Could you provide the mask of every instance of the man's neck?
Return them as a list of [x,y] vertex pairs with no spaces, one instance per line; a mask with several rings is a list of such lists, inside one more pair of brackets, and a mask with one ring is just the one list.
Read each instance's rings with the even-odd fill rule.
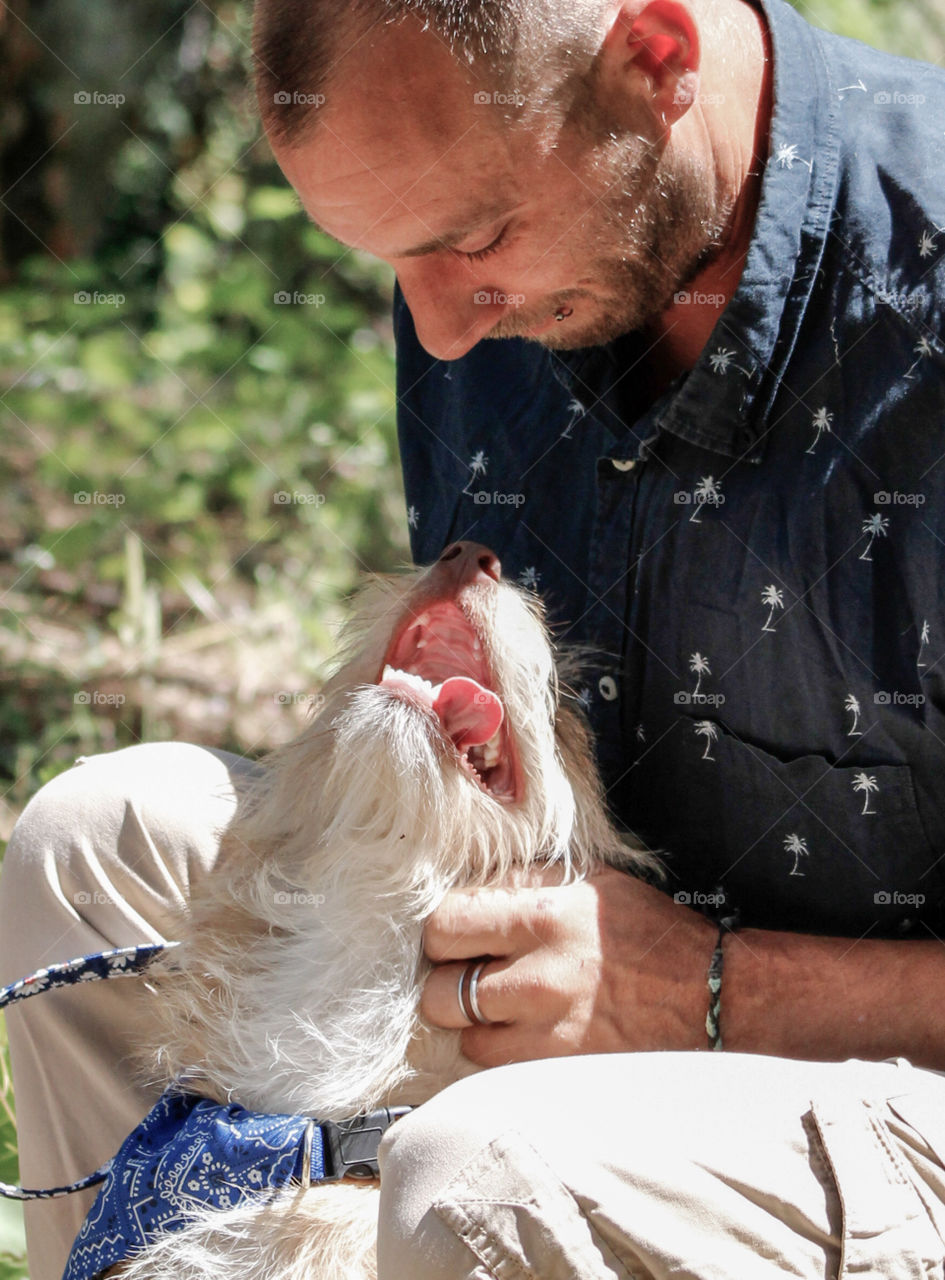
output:
[[[722,88],[705,92],[729,94],[747,105],[742,131],[736,127],[726,136],[712,140],[712,157],[722,188],[735,196],[721,248],[684,288],[691,300],[672,304],[647,331],[655,342],[650,358],[656,392],[664,389],[681,373],[693,368],[704,348],[721,313],[737,289],[751,241],[767,156],[772,105],[772,70],[769,33],[761,12],[739,1],[737,23],[744,56],[726,63],[738,68],[725,77]],[[738,146],[740,135],[748,145]]]

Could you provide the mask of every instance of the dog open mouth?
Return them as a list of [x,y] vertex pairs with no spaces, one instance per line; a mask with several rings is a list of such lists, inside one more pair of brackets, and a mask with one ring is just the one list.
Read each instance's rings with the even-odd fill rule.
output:
[[456,604],[450,601],[439,601],[412,617],[394,637],[377,684],[431,710],[438,720],[442,734],[453,744],[463,769],[495,800],[508,804],[517,798],[516,773],[503,705],[492,686],[492,679],[477,631]]

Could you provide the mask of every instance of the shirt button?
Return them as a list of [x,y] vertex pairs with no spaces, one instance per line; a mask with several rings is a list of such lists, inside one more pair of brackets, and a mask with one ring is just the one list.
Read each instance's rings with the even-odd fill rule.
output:
[[610,676],[604,676],[599,680],[598,687],[601,696],[608,702],[616,700],[618,696],[618,690],[615,680]]
[[633,470],[636,465],[636,460],[632,459],[625,460],[623,459],[612,458],[611,461],[613,468],[621,472],[628,472]]

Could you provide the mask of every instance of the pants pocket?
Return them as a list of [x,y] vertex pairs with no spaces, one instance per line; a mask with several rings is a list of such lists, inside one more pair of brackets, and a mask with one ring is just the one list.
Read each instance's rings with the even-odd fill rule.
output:
[[839,1280],[866,1275],[882,1276],[887,1280],[942,1280],[945,1246],[929,1215],[908,1168],[884,1122],[885,1100],[873,1103],[854,1096],[833,1096],[812,1102],[812,1112],[835,1181],[843,1216]]
[[461,1239],[495,1280],[599,1280],[631,1280],[631,1274],[615,1256],[558,1177],[529,1143],[513,1130],[486,1146],[462,1171],[433,1206],[438,1217]]

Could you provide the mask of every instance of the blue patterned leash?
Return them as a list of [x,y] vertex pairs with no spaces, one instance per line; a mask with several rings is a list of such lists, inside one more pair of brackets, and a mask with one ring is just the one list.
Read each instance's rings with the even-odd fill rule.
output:
[[[0,989],[0,1010],[45,991],[91,981],[138,975],[158,956],[180,944],[174,942],[137,945],[93,954],[45,967]],[[114,1158],[94,1172],[70,1184],[48,1189],[30,1189],[0,1182],[0,1197],[23,1201],[57,1198],[100,1184],[105,1180],[114,1162]]]

